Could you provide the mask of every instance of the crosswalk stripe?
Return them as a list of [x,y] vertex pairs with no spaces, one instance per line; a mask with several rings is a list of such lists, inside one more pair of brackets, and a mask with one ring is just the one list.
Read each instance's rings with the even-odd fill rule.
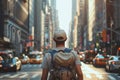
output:
[[120,76],[117,77],[120,78]]
[[21,74],[17,74],[9,76],[9,78],[14,78],[20,75]]
[[86,74],[86,77],[91,79],[92,77],[88,74]]
[[109,76],[110,80],[117,80],[115,78],[109,75],[108,78]]
[[37,67],[39,65],[33,65],[33,67]]
[[22,68],[30,67],[28,68],[33,67],[40,67],[41,69],[41,63],[40,65],[36,64],[32,65],[27,64],[29,65],[23,65]]
[[40,68],[42,65],[39,65]]
[[33,65],[28,65],[28,67],[33,67]]
[[[28,73],[24,72],[26,73],[13,74],[15,75],[8,74],[4,75],[0,75],[0,80],[4,78],[11,78],[9,79],[15,78],[19,78],[17,79],[24,78],[28,78],[29,74],[30,73]],[[99,80],[104,80],[104,75],[103,77],[104,73],[103,75],[99,74],[84,74],[84,78],[90,80],[94,77],[95,77]],[[31,78],[35,78],[41,75],[42,72],[38,73],[33,74],[32,72],[33,75],[31,75]],[[116,78],[110,75],[107,75],[109,76],[105,76],[109,78],[109,80],[116,80]],[[118,75],[118,77],[119,77],[119,76]]]
[[10,74],[8,74],[0,76],[0,78],[2,78],[10,76]]
[[98,74],[95,76],[101,80],[102,78],[103,80],[103,76],[99,74]]
[[34,78],[41,75],[37,74],[36,74],[31,77]]
[[28,76],[28,74],[23,74],[25,75],[19,76],[19,78],[23,78]]

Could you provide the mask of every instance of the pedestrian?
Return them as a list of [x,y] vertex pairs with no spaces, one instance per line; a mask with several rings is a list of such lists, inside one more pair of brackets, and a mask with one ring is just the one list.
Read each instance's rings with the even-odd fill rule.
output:
[[[53,40],[54,40],[56,44],[56,48],[55,48],[51,50],[47,53],[45,55],[43,59],[42,66],[42,75],[41,80],[83,80],[83,74],[81,68],[81,63],[77,54],[77,52],[71,49],[65,47],[65,42],[67,39],[67,38],[66,34],[64,30],[59,30],[55,31],[53,38]],[[50,72],[50,76],[49,74]],[[76,76],[77,74],[77,78]]]

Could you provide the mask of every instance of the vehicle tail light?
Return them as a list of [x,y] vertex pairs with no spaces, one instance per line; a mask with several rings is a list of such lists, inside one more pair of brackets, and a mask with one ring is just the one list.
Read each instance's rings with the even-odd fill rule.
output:
[[114,62],[114,61],[110,63],[112,64],[117,64]]
[[99,60],[99,58],[96,58],[96,60]]

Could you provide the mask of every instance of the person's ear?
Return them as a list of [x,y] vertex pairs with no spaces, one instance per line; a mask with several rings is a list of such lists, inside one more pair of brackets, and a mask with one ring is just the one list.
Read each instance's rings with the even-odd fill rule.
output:
[[66,37],[65,42],[67,39]]

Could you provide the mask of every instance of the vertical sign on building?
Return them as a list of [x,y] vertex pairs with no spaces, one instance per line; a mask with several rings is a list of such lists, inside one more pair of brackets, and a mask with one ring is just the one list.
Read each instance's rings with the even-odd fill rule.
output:
[[102,32],[102,38],[103,42],[107,42],[107,34],[105,28]]

